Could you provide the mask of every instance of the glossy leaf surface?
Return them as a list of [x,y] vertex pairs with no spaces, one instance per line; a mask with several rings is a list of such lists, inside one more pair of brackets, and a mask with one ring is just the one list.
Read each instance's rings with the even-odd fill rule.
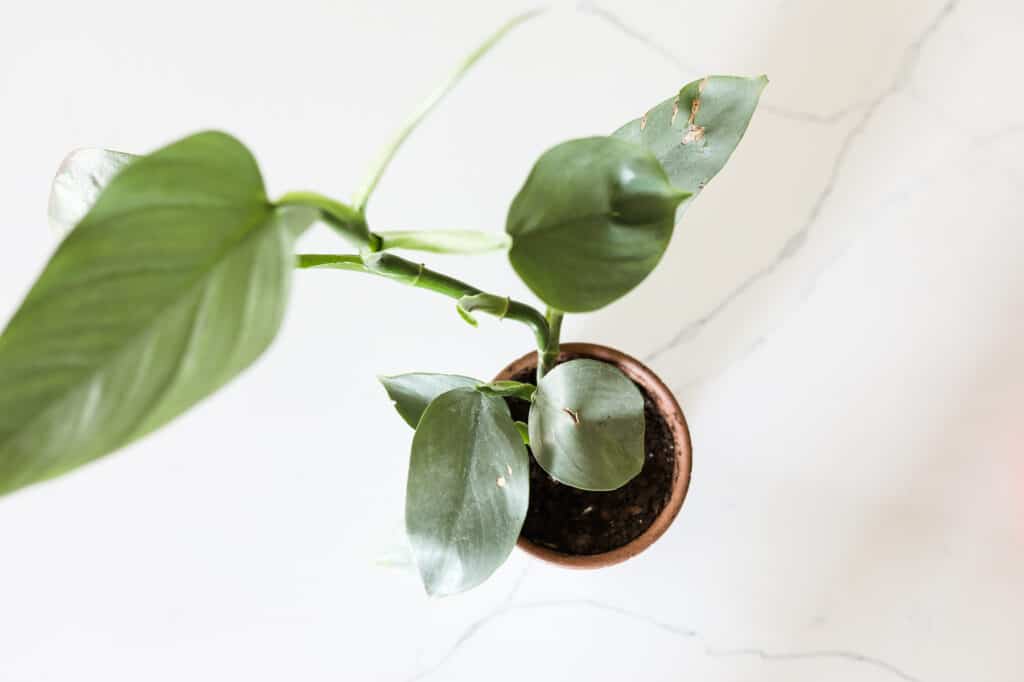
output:
[[406,499],[406,527],[418,570],[428,593],[437,596],[460,592],[480,584],[504,562],[515,545],[527,512],[529,489],[528,454],[503,399],[473,388],[456,388],[436,398],[423,414],[413,440]]
[[676,187],[695,195],[721,170],[742,138],[754,113],[761,93],[768,82],[766,77],[709,76],[685,85],[675,97],[661,102],[642,116],[624,125],[614,133],[615,137],[644,146],[655,155]]
[[612,490],[622,486],[639,473],[644,463],[644,403],[641,393],[629,378],[613,365],[590,359],[577,359],[558,365],[540,381],[531,411],[528,424],[531,447],[537,462],[556,480],[584,490]]
[[455,388],[477,387],[481,382],[465,376],[433,373],[406,373],[408,374],[378,377],[399,414],[412,428],[416,428],[424,411],[435,398]]
[[275,336],[284,312],[294,261],[293,240],[316,216],[307,209],[276,209],[268,203],[256,163],[244,146],[226,134],[210,132],[194,135],[134,161],[115,176],[88,213],[62,243],[0,337],[0,493],[60,474],[119,448],[168,422],[230,380],[258,357]]
[[508,256],[519,277],[549,306],[569,313],[596,310],[616,300],[641,282],[657,265],[671,237],[676,207],[687,195],[672,186],[657,159],[642,146],[607,136],[573,140],[556,146],[541,156],[510,208],[506,230],[514,240]]

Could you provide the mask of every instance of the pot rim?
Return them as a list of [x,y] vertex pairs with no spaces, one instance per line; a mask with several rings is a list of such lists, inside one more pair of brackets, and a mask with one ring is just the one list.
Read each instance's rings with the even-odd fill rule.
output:
[[[564,360],[563,356],[581,356],[604,361],[615,365],[633,381],[643,387],[663,416],[671,431],[675,447],[675,468],[670,496],[664,508],[645,531],[625,545],[603,553],[590,555],[572,555],[535,544],[520,534],[517,544],[520,549],[538,558],[567,568],[586,569],[600,568],[620,563],[641,553],[662,536],[677,516],[687,494],[692,472],[692,444],[688,426],[682,410],[671,391],[650,368],[637,359],[613,348],[593,343],[561,343],[559,360]],[[508,379],[525,370],[534,369],[537,365],[537,353],[533,350],[509,364],[495,377],[495,381]]]

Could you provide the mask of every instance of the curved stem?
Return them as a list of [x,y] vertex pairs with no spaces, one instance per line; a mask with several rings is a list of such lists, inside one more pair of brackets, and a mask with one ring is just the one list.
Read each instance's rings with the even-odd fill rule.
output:
[[534,10],[515,17],[502,26],[481,45],[459,64],[443,83],[438,86],[413,112],[402,125],[394,139],[383,149],[353,201],[355,208],[360,214],[364,214],[370,196],[378,184],[391,160],[404,142],[416,127],[459,81],[471,67],[512,29],[544,10]]
[[487,305],[467,305],[462,311],[477,310],[491,314],[503,319],[512,319],[528,326],[534,335],[540,355],[549,347],[549,329],[547,320],[538,310],[524,303],[510,299],[494,296],[466,283],[390,253],[376,252],[362,256],[350,254],[305,254],[297,255],[297,268],[331,268],[363,272],[389,278],[414,287],[430,290],[459,301],[472,297],[479,297],[469,303],[476,303],[482,300],[502,300],[502,305],[498,307]]
[[550,371],[554,366],[560,353],[560,337],[563,314],[561,311],[548,307],[546,311],[546,320],[549,330],[549,335],[547,344],[543,347],[538,365],[537,374],[537,380],[540,381],[546,373]]
[[318,193],[305,191],[288,192],[274,203],[278,206],[302,206],[319,210],[320,218],[343,237],[359,248],[377,252],[381,246],[381,238],[370,231],[364,217],[352,207]]

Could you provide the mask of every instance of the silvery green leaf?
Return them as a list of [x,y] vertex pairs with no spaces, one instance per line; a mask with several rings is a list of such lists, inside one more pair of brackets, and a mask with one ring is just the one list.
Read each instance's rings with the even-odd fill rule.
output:
[[600,491],[618,489],[639,473],[644,463],[644,401],[639,389],[616,366],[591,359],[577,359],[558,365],[540,381],[530,413],[528,426],[531,448],[538,463],[556,480],[580,489]]
[[689,195],[671,184],[656,157],[643,146],[611,137],[593,137],[573,140],[555,146],[540,157],[509,208],[506,229],[513,241],[509,254],[510,263],[529,288],[550,307],[567,312],[594,311],[618,299],[639,284],[656,267],[672,236],[676,207]]
[[642,145],[649,149],[661,163],[673,185],[695,197],[724,166],[742,138],[757,106],[761,93],[769,81],[763,75],[754,78],[712,75],[686,84],[675,97],[659,103],[640,117],[624,125],[614,133],[615,137]]
[[428,593],[437,596],[461,592],[480,584],[503,563],[516,544],[528,507],[529,483],[528,454],[503,398],[464,386],[451,390],[434,399],[423,414],[413,439],[406,498],[406,526],[418,570]]
[[408,374],[378,377],[403,420],[415,429],[428,405],[438,396],[454,388],[479,386],[481,382],[466,376],[431,373],[406,373]]

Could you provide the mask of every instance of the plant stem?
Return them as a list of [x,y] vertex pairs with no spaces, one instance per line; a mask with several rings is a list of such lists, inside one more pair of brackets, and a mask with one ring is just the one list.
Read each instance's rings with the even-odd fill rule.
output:
[[444,82],[437,87],[413,112],[402,125],[394,139],[383,149],[353,201],[355,208],[360,214],[364,214],[370,196],[376,187],[393,157],[410,134],[430,112],[461,79],[471,67],[512,29],[538,14],[543,10],[534,10],[515,17],[502,26],[481,45],[463,60]]
[[[524,303],[503,297],[494,296],[466,283],[390,253],[376,252],[362,256],[351,254],[301,254],[297,256],[297,268],[330,268],[363,272],[389,278],[414,287],[430,290],[459,301],[484,302],[478,305],[466,305],[459,308],[465,313],[477,310],[492,314],[502,319],[513,319],[528,326],[534,334],[539,355],[549,346],[549,323],[538,310]],[[501,306],[492,306],[485,303],[501,300]]]
[[542,379],[544,375],[552,369],[560,353],[560,337],[563,314],[561,311],[548,307],[546,311],[546,322],[548,326],[549,332],[547,344],[541,350],[537,373],[537,378],[538,382]]
[[323,221],[338,233],[358,248],[376,251],[381,248],[381,238],[370,232],[364,217],[352,207],[318,193],[305,191],[288,192],[274,203],[278,206],[302,206],[317,209]]

